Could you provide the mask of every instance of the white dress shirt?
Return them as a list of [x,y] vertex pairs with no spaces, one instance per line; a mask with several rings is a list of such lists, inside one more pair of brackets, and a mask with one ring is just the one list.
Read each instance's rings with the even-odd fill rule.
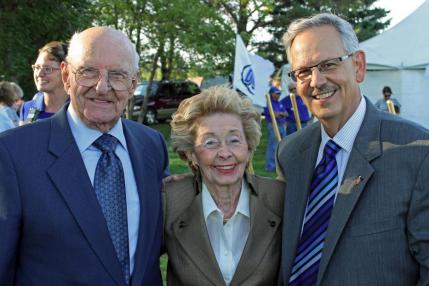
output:
[[365,99],[361,95],[361,99],[357,109],[354,113],[345,124],[337,133],[334,138],[330,138],[324,129],[322,124],[321,133],[321,143],[319,149],[316,165],[320,162],[323,156],[323,152],[325,145],[331,139],[342,148],[336,153],[336,159],[338,171],[338,181],[339,183],[336,188],[336,193],[338,193],[344,174],[353,146],[354,142],[362,124],[365,115],[366,109],[366,103]]
[[223,224],[224,217],[223,213],[217,206],[207,188],[205,184],[202,185],[202,193],[203,211],[211,245],[222,274],[226,285],[229,285],[234,275],[235,271],[240,259],[249,234],[250,226],[249,193],[247,183],[243,180],[242,186],[238,203],[235,212],[226,224]]
[[[140,205],[136,182],[130,157],[127,148],[125,137],[123,131],[121,118],[108,133],[116,138],[121,143],[116,146],[115,154],[119,157],[123,167],[126,192],[127,215],[128,229],[130,266],[130,273],[133,274],[134,259],[138,238],[140,210]],[[101,151],[92,145],[95,140],[103,134],[99,130],[90,128],[85,125],[74,110],[70,103],[67,112],[67,116],[72,133],[82,157],[84,163],[90,180],[93,186],[96,167],[99,159],[101,155]]]

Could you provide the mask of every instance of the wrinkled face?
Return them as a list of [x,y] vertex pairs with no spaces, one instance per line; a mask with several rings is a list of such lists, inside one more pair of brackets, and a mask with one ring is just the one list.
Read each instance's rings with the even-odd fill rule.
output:
[[194,162],[198,165],[202,175],[203,181],[209,188],[213,187],[232,186],[240,187],[243,176],[250,154],[243,127],[240,117],[234,114],[222,113],[215,113],[198,119],[195,140],[195,146],[190,156]]
[[[127,104],[128,100],[132,95],[137,83],[137,73],[133,72],[132,63],[132,56],[128,50],[121,47],[122,42],[116,41],[113,35],[111,39],[107,33],[104,37],[99,37],[95,39],[82,36],[80,40],[81,48],[76,51],[68,58],[68,63],[62,65],[62,69],[64,85],[70,96],[72,106],[82,121],[89,127],[98,129],[105,133],[113,127],[122,114]],[[111,81],[115,80],[118,74],[125,75],[129,78],[129,87],[125,90],[115,90],[112,86]],[[82,76],[92,75],[97,74],[94,85],[90,86],[82,81]]]
[[63,85],[61,77],[60,62],[56,61],[49,58],[49,53],[43,52],[39,54],[34,66],[41,68],[42,67],[49,67],[53,68],[52,73],[47,73],[40,69],[35,70],[33,73],[35,84],[38,91],[45,92],[49,93],[55,91],[56,89],[63,88]]
[[[341,128],[354,112],[360,101],[360,92],[358,84],[363,81],[365,72],[365,54],[361,51],[356,51],[352,57],[339,62],[337,66],[330,68],[322,73],[316,68],[312,68],[311,78],[304,81],[297,79],[296,87],[298,93],[314,115],[319,119],[324,126],[328,126],[332,125]],[[335,28],[327,25],[319,27],[311,28],[297,35],[294,40],[291,47],[291,69],[295,70],[315,65],[326,60],[341,57],[347,54],[345,50],[339,34]]]

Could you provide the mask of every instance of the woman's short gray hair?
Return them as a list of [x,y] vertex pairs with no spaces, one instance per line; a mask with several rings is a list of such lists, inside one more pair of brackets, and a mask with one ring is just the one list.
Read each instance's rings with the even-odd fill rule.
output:
[[236,91],[225,85],[214,86],[204,90],[199,94],[185,100],[181,102],[177,111],[173,114],[171,124],[171,142],[173,151],[177,152],[182,160],[187,161],[193,171],[195,170],[186,154],[193,150],[194,145],[198,119],[205,116],[216,113],[225,113],[237,115],[240,117],[248,146],[250,152],[253,153],[259,144],[261,135],[260,114],[247,97],[239,95]]
[[333,14],[327,13],[322,13],[320,14],[314,15],[308,18],[301,18],[294,21],[290,24],[287,31],[283,37],[283,41],[287,54],[288,62],[291,63],[291,48],[293,41],[298,34],[308,29],[315,27],[319,27],[325,25],[333,26],[339,33],[343,43],[345,49],[348,54],[355,52],[359,49],[359,42],[351,24],[342,18]]

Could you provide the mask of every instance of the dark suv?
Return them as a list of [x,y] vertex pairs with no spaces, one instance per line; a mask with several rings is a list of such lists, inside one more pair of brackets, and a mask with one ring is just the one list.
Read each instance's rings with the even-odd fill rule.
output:
[[[148,100],[148,110],[145,119],[145,123],[149,125],[159,121],[163,121],[171,118],[171,116],[177,109],[181,101],[196,94],[200,93],[200,88],[193,81],[155,81],[152,83],[151,94]],[[139,84],[134,93],[134,104],[133,115],[138,117],[143,105],[144,97],[146,94],[148,82],[143,82]]]

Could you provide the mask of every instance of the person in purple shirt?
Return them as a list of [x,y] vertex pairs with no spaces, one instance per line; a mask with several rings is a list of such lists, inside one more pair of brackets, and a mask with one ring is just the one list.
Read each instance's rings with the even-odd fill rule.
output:
[[[301,127],[304,128],[310,122],[312,118],[310,114],[301,97],[297,94],[296,87],[296,83],[291,81],[288,85],[289,93],[295,94],[296,101],[301,124]],[[286,133],[289,135],[297,131],[296,119],[295,118],[291,100],[289,95],[280,101],[285,108],[288,114],[286,118]]]
[[[266,150],[265,163],[265,170],[269,172],[274,172],[276,168],[275,159],[275,152],[278,142],[275,136],[274,129],[272,123],[272,119],[268,107],[264,107],[265,120],[267,125],[268,137],[268,141]],[[287,112],[285,107],[279,100],[281,92],[277,87],[272,86],[269,91],[272,106],[279,131],[280,135],[282,138],[286,136],[286,122]]]

